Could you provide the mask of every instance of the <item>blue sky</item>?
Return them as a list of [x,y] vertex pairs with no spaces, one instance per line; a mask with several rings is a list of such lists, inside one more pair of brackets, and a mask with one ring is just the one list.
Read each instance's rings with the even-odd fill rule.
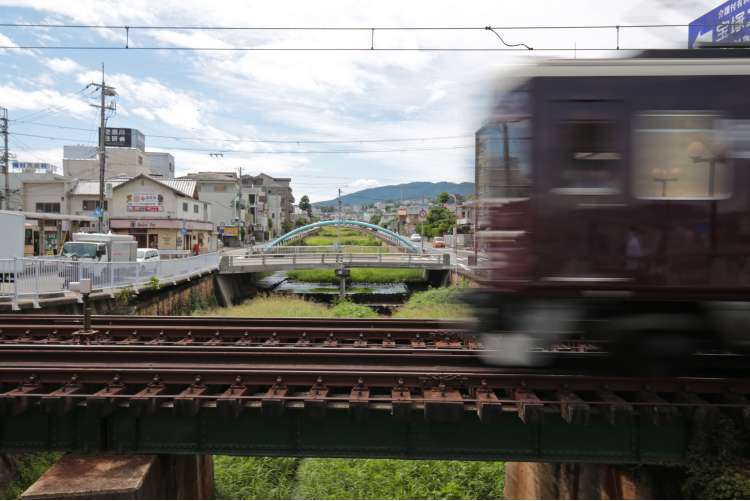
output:
[[[0,105],[9,108],[12,151],[19,160],[47,161],[61,166],[63,144],[95,144],[97,120],[91,89],[83,91],[87,83],[100,80],[103,63],[108,83],[118,88],[118,109],[107,125],[137,128],[146,134],[146,150],[169,151],[175,156],[178,175],[197,170],[230,170],[292,177],[295,195],[309,194],[312,200],[332,199],[339,187],[347,194],[367,187],[413,181],[473,181],[473,133],[481,119],[489,84],[527,57],[571,57],[569,52],[500,53],[494,52],[226,52],[35,50],[0,50]],[[389,1],[183,1],[0,0],[0,22],[167,26],[511,26],[597,24],[688,23],[721,2],[699,0],[517,0],[462,2],[437,0]],[[370,47],[369,32],[249,31],[190,31],[164,30],[131,30],[130,46]],[[118,29],[37,29],[0,27],[0,45],[123,45],[125,32]],[[375,46],[402,47],[498,47],[498,40],[487,31],[375,32]],[[615,39],[614,30],[509,30],[501,33],[508,42],[522,41],[536,47],[611,47]],[[680,47],[686,44],[687,28],[651,30],[621,30],[621,45],[628,47]],[[447,139],[373,143],[281,144],[242,142],[247,139],[334,141],[447,137]],[[287,153],[316,151],[391,150],[395,148],[421,151],[344,154]],[[611,52],[579,53],[577,57],[607,57]],[[224,157],[211,158],[210,151],[224,152]],[[175,140],[152,135],[196,138]]]

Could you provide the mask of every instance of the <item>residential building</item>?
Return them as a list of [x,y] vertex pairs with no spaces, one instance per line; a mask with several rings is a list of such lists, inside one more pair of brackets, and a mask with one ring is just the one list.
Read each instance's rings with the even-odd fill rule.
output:
[[[87,216],[96,217],[96,209],[99,203],[99,180],[76,180],[68,193],[68,201],[69,213],[73,215]],[[129,178],[120,177],[120,178],[105,179],[104,199],[105,223],[109,216],[109,205],[114,187],[128,180]]]
[[32,212],[62,214],[68,214],[69,210],[66,196],[74,180],[68,177],[51,174],[42,174],[35,176],[27,177],[22,180],[22,210],[26,212]]
[[175,159],[170,153],[164,152],[144,152],[148,161],[150,176],[157,178],[171,179],[175,177]]
[[265,191],[260,187],[249,186],[241,185],[241,199],[243,200],[245,208],[244,219],[246,227],[246,233],[248,240],[253,236],[256,242],[264,241],[268,239],[268,225],[266,213],[266,205],[267,201]]
[[[145,152],[145,136],[135,129],[107,127],[105,138],[106,151],[105,178],[120,176],[134,177],[143,174],[153,177],[169,179],[174,178],[175,166],[174,156],[165,152]],[[63,165],[63,174],[70,177],[81,179],[99,179],[100,164],[97,147],[76,145],[77,146],[64,146]]]
[[236,202],[239,192],[239,180],[237,174],[233,172],[197,172],[188,174],[176,179],[196,181],[197,187],[198,199],[212,203],[212,221],[217,228],[232,225],[240,215]]
[[262,173],[256,176],[248,175],[243,175],[241,181],[243,188],[248,187],[261,187],[268,195],[276,195],[280,197],[280,204],[282,217],[283,221],[291,222],[294,211],[294,198],[290,184],[292,178],[278,178]]
[[131,234],[137,239],[139,247],[150,247],[162,250],[192,250],[196,242],[200,246],[201,253],[216,250],[216,240],[214,225],[211,221],[211,203],[198,200],[197,181],[188,179],[170,180],[156,179],[142,174],[113,187],[110,210],[110,228],[114,233]]
[[[23,188],[24,182],[38,180],[55,181],[64,177],[55,174],[42,171],[40,172],[36,171],[34,172],[11,172],[8,179],[9,189],[8,197],[9,201],[8,206],[10,210],[24,210],[25,205]],[[0,193],[4,192],[4,175],[0,173]],[[34,206],[33,200],[30,200],[31,206]],[[61,205],[61,211],[64,209]]]

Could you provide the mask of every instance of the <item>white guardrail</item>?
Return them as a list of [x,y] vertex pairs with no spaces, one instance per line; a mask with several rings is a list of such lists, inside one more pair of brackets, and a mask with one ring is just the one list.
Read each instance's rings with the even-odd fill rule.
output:
[[208,272],[219,268],[220,256],[217,252],[188,257],[146,262],[123,262],[103,263],[55,258],[24,258],[0,259],[0,297],[11,297],[14,301],[25,298],[38,299],[41,295],[48,294],[69,292],[70,283],[86,278],[92,279],[92,289],[114,289],[143,286],[149,283],[155,277],[160,283],[173,281],[204,272]]

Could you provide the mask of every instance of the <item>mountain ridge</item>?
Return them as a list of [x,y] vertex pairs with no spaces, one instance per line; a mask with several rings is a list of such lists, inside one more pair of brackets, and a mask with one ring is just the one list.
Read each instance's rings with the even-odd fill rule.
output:
[[[342,205],[361,205],[379,202],[405,200],[433,199],[442,192],[446,192],[454,194],[468,195],[474,193],[474,183],[470,182],[457,183],[444,181],[438,182],[429,182],[420,181],[415,182],[369,188],[341,196]],[[316,206],[336,206],[337,199],[311,203]]]

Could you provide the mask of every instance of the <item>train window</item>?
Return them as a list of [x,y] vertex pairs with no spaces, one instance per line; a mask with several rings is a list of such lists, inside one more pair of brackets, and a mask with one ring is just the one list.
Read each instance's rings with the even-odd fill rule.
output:
[[616,146],[616,127],[614,122],[601,120],[576,120],[561,123],[559,131],[561,136],[562,152],[563,157],[561,162],[560,187],[555,192],[566,194],[611,194],[619,192],[620,166],[621,155]]
[[483,127],[477,133],[477,169],[478,191],[480,198],[524,198],[528,196],[531,172],[530,119],[516,119]]
[[638,114],[635,119],[633,190],[636,197],[644,199],[676,199],[680,200],[723,199],[731,196],[732,174],[723,145],[720,140],[720,114],[704,111],[649,111]]

